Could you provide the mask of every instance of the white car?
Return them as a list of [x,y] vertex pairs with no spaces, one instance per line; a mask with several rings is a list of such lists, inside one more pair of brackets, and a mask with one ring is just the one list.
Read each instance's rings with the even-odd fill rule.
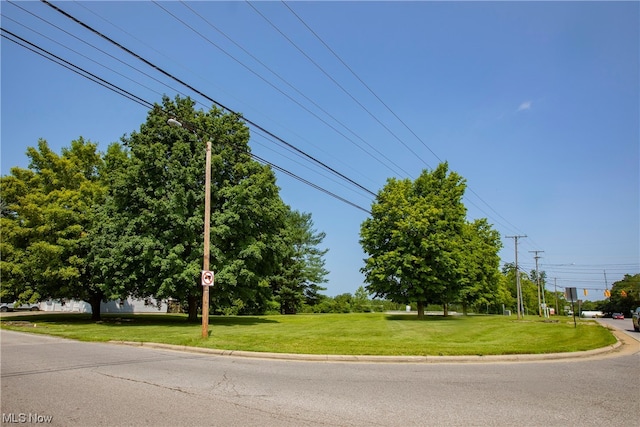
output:
[[0,303],[0,312],[5,312],[17,310],[24,310],[37,311],[41,308],[39,308],[39,304],[29,304],[29,303],[16,306],[15,302],[13,303],[6,303],[2,302],[4,303]]

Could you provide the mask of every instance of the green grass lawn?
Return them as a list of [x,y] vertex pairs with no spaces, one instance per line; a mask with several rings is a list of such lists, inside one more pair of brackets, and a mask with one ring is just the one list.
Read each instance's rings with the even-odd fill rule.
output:
[[287,316],[244,316],[210,317],[210,335],[208,339],[201,338],[201,323],[188,323],[184,315],[170,314],[157,315],[137,314],[103,315],[103,321],[95,324],[86,314],[44,313],[35,315],[3,317],[0,323],[4,329],[46,334],[86,341],[121,341],[152,342],[222,349],[284,353],[355,355],[488,355],[569,352],[599,348],[615,343],[615,337],[597,322],[579,320],[575,329],[572,319],[560,317],[545,321],[536,316],[528,316],[521,320],[503,316],[428,316],[423,320],[417,319],[416,315],[372,313],[366,314],[302,314]]

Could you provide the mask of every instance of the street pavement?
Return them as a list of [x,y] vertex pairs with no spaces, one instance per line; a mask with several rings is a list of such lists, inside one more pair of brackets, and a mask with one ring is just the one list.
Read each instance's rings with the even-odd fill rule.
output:
[[373,361],[277,360],[240,354],[207,354],[165,349],[85,342],[0,330],[2,409],[3,425],[28,417],[42,424],[52,416],[50,425],[67,426],[471,426],[565,426],[637,425],[640,388],[637,375],[640,364],[640,349],[637,342],[620,333],[621,344],[600,352],[566,359],[548,358],[514,361],[491,359],[408,363],[402,360],[377,363]]

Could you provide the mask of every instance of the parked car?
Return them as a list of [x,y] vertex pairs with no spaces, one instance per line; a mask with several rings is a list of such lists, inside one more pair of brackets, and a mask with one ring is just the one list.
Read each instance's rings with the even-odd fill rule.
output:
[[632,313],[632,320],[634,329],[636,332],[640,332],[640,307],[639,307],[633,312]]
[[16,305],[16,303],[6,303],[2,302],[4,303],[0,303],[0,312],[5,312],[17,310],[24,310],[37,311],[41,308],[39,308],[39,304],[31,304],[29,303],[20,305]]
[[613,313],[612,316],[613,319],[624,319],[624,315],[621,313]]

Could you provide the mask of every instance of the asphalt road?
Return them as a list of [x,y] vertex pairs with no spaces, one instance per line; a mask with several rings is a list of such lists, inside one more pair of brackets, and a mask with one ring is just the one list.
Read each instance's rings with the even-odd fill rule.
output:
[[640,333],[635,331],[633,328],[633,323],[631,318],[620,319],[604,318],[598,318],[597,321],[608,328],[617,330],[622,332],[636,341],[640,342]]
[[347,363],[269,360],[226,356],[217,356],[99,343],[87,343],[1,330],[1,404],[3,423],[29,418],[43,424],[51,416],[51,425],[66,426],[417,426],[565,426],[637,425],[640,408],[640,369],[640,344],[630,340],[613,353],[585,359],[504,363]]

